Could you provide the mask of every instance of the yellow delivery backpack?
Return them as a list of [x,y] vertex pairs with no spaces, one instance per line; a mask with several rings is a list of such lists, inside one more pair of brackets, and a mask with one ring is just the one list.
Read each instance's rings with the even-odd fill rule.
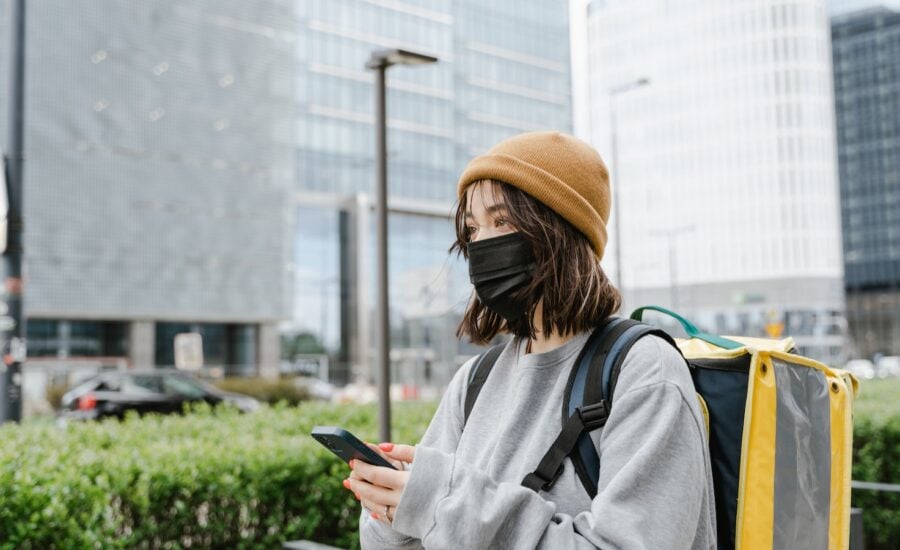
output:
[[715,491],[719,549],[755,550],[774,549],[808,550],[845,549],[849,544],[850,496],[852,442],[851,405],[858,391],[858,382],[851,374],[795,354],[792,338],[776,340],[713,335],[701,332],[687,320],[663,308],[649,306],[636,310],[631,318],[640,322],[644,310],[655,310],[676,318],[690,338],[675,341],[689,364],[696,389],[706,406]]
[[[738,337],[722,337],[701,332],[687,320],[663,308],[650,306],[637,309],[629,319],[615,317],[607,320],[590,335],[571,370],[563,404],[563,428],[534,471],[523,478],[522,485],[537,492],[550,490],[563,471],[565,458],[569,458],[588,495],[593,499],[598,489],[599,455],[587,433],[603,426],[615,404],[615,388],[619,372],[631,346],[642,337],[653,334],[676,346],[685,358],[706,419],[714,488],[718,550],[834,550],[848,548],[849,538],[852,424],[850,407],[859,387],[853,376],[796,354],[792,339],[772,340]],[[498,344],[480,355],[471,369],[464,410],[466,420],[504,345]],[[678,319],[689,338],[677,341],[662,330],[640,322],[643,310],[659,311]]]

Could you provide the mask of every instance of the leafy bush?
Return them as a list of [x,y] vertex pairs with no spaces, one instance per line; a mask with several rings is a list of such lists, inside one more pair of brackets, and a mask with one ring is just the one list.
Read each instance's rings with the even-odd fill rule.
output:
[[[81,423],[62,430],[50,424],[0,426],[0,548],[132,548],[197,547],[278,548],[283,540],[312,539],[344,548],[358,547],[359,504],[340,484],[349,469],[308,436],[313,425],[339,425],[373,441],[377,433],[375,406],[337,405],[307,402],[295,407],[267,407],[255,414],[239,415],[234,409],[201,407],[189,416],[129,417],[123,422]],[[885,415],[874,399],[896,400],[896,394],[879,390],[881,383],[865,382],[855,414],[853,479],[900,484],[900,415]],[[864,509],[867,549],[884,550],[900,539],[900,494],[854,489],[853,505]],[[395,403],[394,439],[400,442],[418,442],[434,410],[434,403]]]
[[[0,427],[0,548],[147,548],[192,547],[279,548],[283,540],[312,539],[346,548],[358,546],[358,502],[340,484],[350,470],[308,435],[314,424],[342,425],[364,438],[376,437],[375,407],[308,403],[295,407],[267,407],[255,414],[239,415],[235,409],[200,407],[188,416],[128,416],[123,422],[75,423],[63,430],[48,424]],[[417,442],[434,410],[434,404],[396,404],[395,440]]]
[[274,404],[283,401],[290,405],[296,405],[303,401],[309,400],[310,396],[307,388],[296,385],[292,379],[275,379],[256,377],[249,378],[227,378],[213,383],[219,388],[225,391],[248,395],[265,403]]
[[[884,417],[868,417],[857,414],[854,423],[854,447],[853,480],[900,484],[900,416]],[[866,543],[866,548],[870,550],[887,550],[897,548],[896,544],[900,539],[900,493],[857,489],[852,492],[852,502],[854,507],[862,508]]]

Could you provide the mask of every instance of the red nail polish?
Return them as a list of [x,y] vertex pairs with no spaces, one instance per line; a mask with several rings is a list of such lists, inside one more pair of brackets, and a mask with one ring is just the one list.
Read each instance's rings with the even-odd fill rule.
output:
[[352,470],[354,467],[354,465],[355,459],[351,459],[349,462],[349,466]]
[[348,479],[344,479],[342,483],[343,483],[343,485],[346,489],[350,489],[350,484]]
[[380,519],[377,513],[371,513],[372,518],[376,520],[378,520]]
[[391,443],[387,442],[388,443],[381,443],[379,444],[379,448],[384,451],[389,452],[393,450],[395,444]]

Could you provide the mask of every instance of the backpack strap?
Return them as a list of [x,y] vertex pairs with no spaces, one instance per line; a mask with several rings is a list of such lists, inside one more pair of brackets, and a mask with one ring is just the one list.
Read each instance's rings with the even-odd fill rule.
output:
[[493,346],[481,354],[473,366],[470,373],[466,394],[464,408],[464,426],[467,421],[473,407],[482,388],[499,356],[504,348],[505,344],[498,344]]
[[[523,480],[521,484],[536,491],[547,490],[553,485],[561,473],[564,459],[569,456],[583,433],[602,426],[608,413],[602,409],[602,404],[590,409],[575,408],[570,414],[568,410],[573,387],[582,387],[590,364],[600,350],[608,350],[611,340],[617,338],[620,333],[619,325],[626,321],[619,318],[609,318],[592,332],[578,356],[571,371],[564,398],[563,429],[542,459],[534,472],[529,473]],[[584,484],[587,474],[576,469]]]
[[565,458],[569,457],[580,480],[592,499],[596,496],[599,476],[599,457],[589,432],[605,425],[611,410],[612,398],[620,369],[629,350],[638,339],[649,334],[661,336],[675,346],[674,340],[661,330],[629,319],[614,318],[595,330],[584,347],[571,372],[563,405],[563,427],[559,435],[540,462],[537,469],[523,478],[522,485],[537,491],[548,491],[562,473]]
[[[677,345],[670,335],[660,329],[642,323],[626,320],[619,326],[624,328],[612,344],[606,356],[597,355],[591,363],[586,383],[579,401],[579,393],[571,393],[570,398],[573,403],[570,407],[580,406],[582,409],[596,403],[604,403],[608,415],[611,410],[615,390],[622,366],[632,346],[641,338],[650,335],[661,337],[677,350]],[[585,489],[592,499],[596,496],[598,488],[600,461],[598,453],[589,434],[584,433],[576,452],[571,457],[576,472],[580,470],[587,475],[579,476]]]
[[[599,345],[577,365],[578,369],[571,374],[562,409],[563,423],[576,412],[580,406],[601,403],[603,399],[596,397],[589,401],[585,399],[585,391],[587,387],[595,387],[600,390],[600,382],[598,381],[613,347],[620,338],[634,323],[626,319],[616,318],[612,322]],[[575,451],[570,454],[575,471],[591,498],[596,492],[599,462],[594,444],[588,432],[580,435]],[[608,399],[605,404],[607,416],[610,411],[609,407],[611,403]],[[602,422],[605,426],[605,417]]]

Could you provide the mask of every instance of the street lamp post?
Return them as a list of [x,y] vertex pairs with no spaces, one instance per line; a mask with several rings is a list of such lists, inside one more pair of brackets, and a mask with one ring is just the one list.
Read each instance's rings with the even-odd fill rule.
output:
[[664,236],[667,238],[668,250],[670,306],[672,310],[677,312],[680,307],[678,293],[677,268],[677,237],[683,234],[695,232],[697,225],[692,224],[683,226],[665,229],[651,230],[649,235],[658,236]]
[[616,284],[624,300],[624,286],[622,278],[621,229],[622,206],[619,191],[620,183],[618,179],[618,151],[616,119],[615,101],[618,95],[628,92],[649,84],[649,78],[639,78],[611,88],[608,92],[609,98],[611,143],[612,177],[613,197],[615,224],[614,224],[616,252]]
[[5,288],[10,329],[4,331],[2,359],[0,366],[0,422],[19,422],[22,414],[21,367],[25,359],[25,320],[23,304],[23,287],[22,270],[24,242],[23,237],[22,184],[24,152],[25,20],[25,0],[13,0],[10,23],[12,31],[10,97],[8,122],[9,126],[8,154],[4,162],[0,162],[0,169],[6,169],[7,189],[2,190],[7,196],[8,204],[6,241],[2,243],[6,271]]
[[384,442],[391,441],[390,406],[390,334],[388,288],[388,246],[387,179],[387,135],[386,112],[386,70],[393,65],[418,65],[438,62],[438,58],[405,50],[394,49],[374,51],[366,64],[366,68],[375,71],[376,151],[375,150],[377,179],[376,202],[377,253],[378,288],[377,309],[378,313],[377,332],[377,353],[380,438]]

